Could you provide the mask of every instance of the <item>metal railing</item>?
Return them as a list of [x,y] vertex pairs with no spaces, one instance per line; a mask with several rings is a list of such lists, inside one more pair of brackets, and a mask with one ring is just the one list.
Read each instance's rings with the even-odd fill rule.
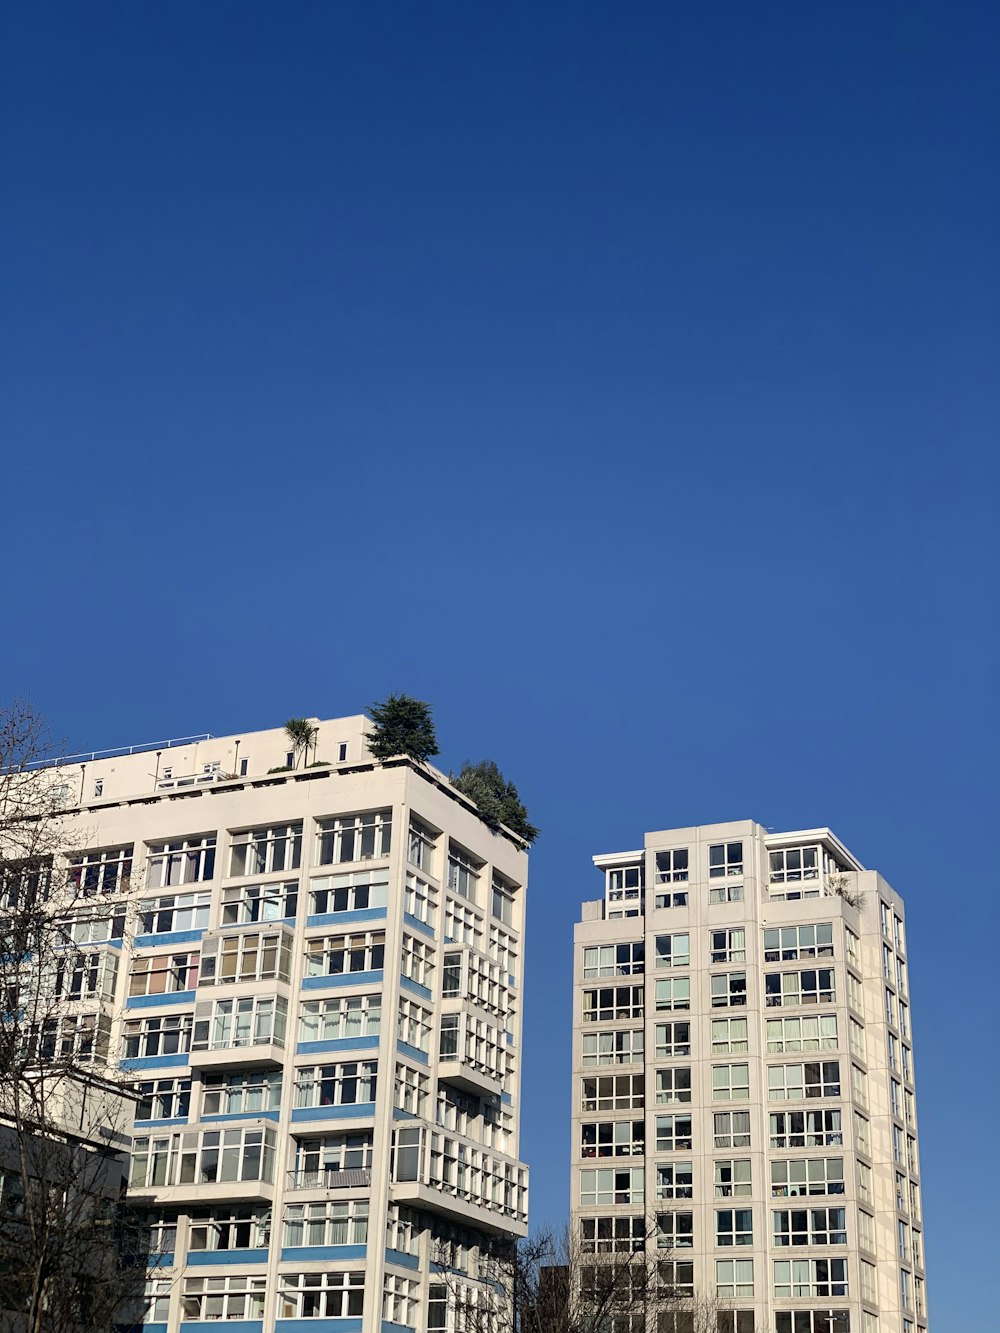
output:
[[213,739],[211,732],[196,735],[169,739],[151,743],[145,743],[89,752],[84,752],[30,761],[24,766],[29,769],[37,769],[92,762],[102,759],[107,759],[174,748],[186,744],[191,744]]
[[330,1189],[368,1187],[371,1183],[371,1168],[340,1169],[333,1167],[326,1167],[311,1171],[289,1171],[288,1176],[289,1189],[325,1188]]

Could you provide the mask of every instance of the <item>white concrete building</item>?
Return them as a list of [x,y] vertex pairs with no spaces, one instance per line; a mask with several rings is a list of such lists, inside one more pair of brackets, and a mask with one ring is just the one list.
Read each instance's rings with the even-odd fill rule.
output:
[[[876,872],[866,870],[827,828],[776,834],[744,821],[648,833],[641,849],[593,857],[604,879],[604,896],[586,904],[575,931],[573,1073],[572,1215],[585,1251],[625,1251],[647,1245],[663,1256],[663,1279],[677,1291],[720,1301],[719,1333],[923,1333],[926,1323],[920,1179],[903,901]],[[682,1333],[691,1318],[679,1313],[659,1333]]]
[[476,1287],[478,1261],[499,1239],[525,1234],[527,1171],[518,1160],[522,947],[527,856],[515,836],[490,831],[471,804],[435,768],[401,759],[378,763],[366,749],[366,717],[319,721],[313,766],[297,768],[283,729],[89,756],[58,771],[66,804],[75,938],[92,949],[93,965],[81,973],[72,1038],[130,1072],[142,1095],[133,1130],[130,1193],[150,1206],[156,1275],[148,1288],[147,1333],[201,1333],[223,1319],[237,1333],[444,1333],[446,1285]]

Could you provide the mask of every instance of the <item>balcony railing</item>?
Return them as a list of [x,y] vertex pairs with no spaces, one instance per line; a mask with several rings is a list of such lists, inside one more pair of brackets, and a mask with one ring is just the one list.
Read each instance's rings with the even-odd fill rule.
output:
[[361,1188],[371,1186],[371,1168],[340,1169],[333,1167],[325,1167],[309,1171],[301,1170],[288,1172],[288,1188],[292,1190],[321,1188],[334,1189]]

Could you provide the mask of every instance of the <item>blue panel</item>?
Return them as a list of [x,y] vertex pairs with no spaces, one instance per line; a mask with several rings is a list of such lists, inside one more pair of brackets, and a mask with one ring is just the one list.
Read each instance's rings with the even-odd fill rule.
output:
[[235,1121],[264,1118],[276,1122],[280,1119],[280,1111],[275,1109],[238,1113],[202,1114],[200,1119],[205,1122],[214,1122]]
[[404,911],[403,916],[404,923],[409,927],[423,933],[432,939],[436,938],[434,929],[411,914]]
[[231,931],[245,928],[249,926],[271,926],[285,924],[295,926],[296,917],[294,915],[280,918],[269,918],[265,921],[220,923],[216,929],[222,931]]
[[194,1003],[196,994],[194,990],[166,994],[138,996],[130,996],[126,1002],[126,1009],[161,1007],[175,1005],[190,1005]]
[[346,1105],[297,1108],[292,1111],[291,1119],[293,1123],[328,1119],[373,1118],[375,1113],[375,1102]]
[[430,1001],[432,997],[431,991],[426,987],[413,981],[409,977],[401,976],[400,981],[401,987],[406,989],[423,999]]
[[139,935],[134,938],[133,945],[137,948],[153,948],[158,946],[200,941],[204,933],[204,929],[187,930],[152,934]]
[[414,1120],[418,1118],[415,1114],[401,1108],[394,1107],[392,1114],[393,1120]]
[[419,1257],[402,1252],[388,1247],[385,1251],[385,1261],[414,1270],[419,1270]]
[[397,1048],[398,1052],[408,1057],[425,1065],[429,1063],[428,1055],[424,1052],[413,1046],[403,1041],[397,1041]]
[[136,1133],[141,1133],[148,1129],[167,1127],[178,1125],[186,1125],[188,1122],[188,1117],[177,1117],[175,1118],[166,1118],[135,1121],[133,1127],[133,1135]]
[[[274,1326],[275,1333],[362,1333],[363,1320],[359,1317],[338,1318],[276,1319]],[[187,1333],[182,1324],[181,1333]],[[218,1333],[217,1326],[211,1333]]]
[[513,1045],[515,1041],[514,1033],[509,1032],[506,1034],[507,1038],[507,1045]]
[[174,1252],[161,1252],[148,1255],[147,1261],[149,1268],[166,1267],[172,1267],[174,1263]]
[[399,1323],[383,1320],[380,1325],[381,1333],[415,1333],[414,1326],[410,1326]]
[[329,1245],[327,1246],[315,1246],[283,1247],[280,1253],[281,1262],[291,1261],[309,1264],[323,1260],[365,1260],[367,1256],[367,1245]]
[[349,911],[320,913],[307,916],[306,923],[307,927],[318,926],[336,926],[381,920],[386,917],[386,908],[381,907]]
[[301,1055],[355,1049],[374,1049],[378,1047],[379,1037],[357,1037],[337,1039],[329,1039],[299,1042],[296,1047],[296,1054]]
[[166,1322],[147,1322],[142,1324],[143,1333],[167,1333],[168,1325]]
[[248,1248],[217,1251],[189,1251],[187,1257],[187,1266],[213,1266],[267,1263],[269,1253],[267,1248]]
[[[220,1325],[220,1320],[210,1320],[208,1321],[182,1321],[179,1326],[179,1333],[218,1333]],[[234,1333],[263,1333],[263,1320],[226,1320],[227,1327]],[[312,1324],[317,1321],[307,1321]]]
[[508,1105],[512,1105],[512,1095],[504,1091],[501,1095],[501,1099],[503,1103]]
[[126,1059],[121,1061],[119,1067],[124,1070],[141,1070],[165,1067],[173,1067],[186,1066],[189,1062],[189,1057],[187,1053],[178,1053]]
[[[381,969],[371,971],[357,972],[323,976],[308,977],[303,979],[302,988],[308,990],[319,989],[342,986],[367,985],[382,985],[384,973]],[[426,997],[430,997],[429,990]]]

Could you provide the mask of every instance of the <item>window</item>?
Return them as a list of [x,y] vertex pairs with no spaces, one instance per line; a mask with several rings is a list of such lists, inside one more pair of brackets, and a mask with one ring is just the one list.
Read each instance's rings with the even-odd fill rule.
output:
[[744,1018],[711,1019],[712,1054],[724,1054],[746,1052],[748,1048],[748,1020]]
[[298,1144],[294,1180],[295,1188],[311,1188],[323,1185],[339,1185],[339,1173],[346,1171],[370,1171],[373,1158],[372,1136],[370,1132],[331,1135],[317,1139],[308,1139]]
[[856,1163],[857,1169],[858,1193],[861,1200],[869,1204],[874,1204],[872,1181],[872,1169],[867,1165],[859,1160]]
[[436,919],[437,899],[437,889],[428,881],[408,870],[405,877],[404,902],[404,909],[409,915],[433,928]]
[[768,1100],[796,1100],[806,1098],[840,1096],[840,1082],[839,1061],[828,1061],[799,1064],[770,1066],[768,1070]]
[[397,1063],[395,1067],[394,1084],[394,1106],[417,1116],[423,1116],[429,1085],[429,1077],[408,1065]]
[[433,857],[437,835],[429,828],[418,820],[411,818],[408,831],[407,858],[410,863],[428,873],[433,874]]
[[630,1216],[586,1217],[581,1220],[581,1248],[584,1253],[626,1253],[641,1251],[645,1248],[646,1234],[645,1216]]
[[128,893],[130,885],[133,851],[133,844],[127,846],[110,848],[87,852],[71,857],[69,865],[69,880],[75,894],[85,897],[112,896]]
[[909,1229],[906,1221],[897,1218],[897,1248],[898,1256],[902,1261],[909,1262],[910,1257],[909,1234]]
[[893,937],[895,948],[898,953],[905,953],[905,946],[903,920],[898,916],[894,914],[893,919]]
[[614,868],[606,870],[606,897],[609,902],[614,902],[639,899],[644,885],[644,864],[639,864]]
[[764,962],[795,961],[808,958],[833,957],[833,924],[824,923],[764,929]]
[[874,1254],[875,1252],[874,1217],[861,1209],[858,1214],[859,1228],[859,1242],[861,1247]]
[[885,1014],[886,1022],[892,1026],[896,1026],[895,1006],[895,993],[888,987],[884,989],[885,1002]]
[[[694,1297],[694,1265],[690,1262],[663,1259],[657,1262],[656,1269],[657,1296],[670,1303]],[[657,1310],[656,1333],[693,1333],[693,1312],[667,1309]],[[637,1333],[642,1333],[646,1327],[639,1312],[635,1312],[637,1316]]]
[[143,1318],[144,1322],[166,1322],[169,1316],[170,1296],[174,1281],[167,1279],[147,1280],[144,1287],[144,1307]]
[[603,1157],[614,1157],[642,1155],[644,1151],[644,1120],[628,1120],[610,1122],[584,1123],[581,1127],[581,1154],[584,1158]]
[[745,928],[731,928],[710,931],[710,963],[729,963],[746,961],[745,939]]
[[124,1027],[124,1054],[127,1059],[143,1058],[187,1052],[190,1046],[193,1018],[191,1012],[186,1014],[149,1017],[126,1020]]
[[742,842],[731,842],[724,844],[713,845],[709,847],[709,878],[717,878],[739,876],[743,876],[743,847]]
[[172,895],[139,902],[138,934],[165,933],[201,929],[208,927],[211,898],[209,891]]
[[864,1012],[861,983],[849,970],[846,974],[847,980],[848,1002],[851,1008],[857,1013],[863,1016]]
[[434,951],[432,946],[404,933],[402,942],[401,971],[403,976],[426,988],[430,988],[433,969]]
[[690,1023],[686,1021],[658,1023],[655,1028],[655,1059],[691,1056]]
[[904,1078],[909,1082],[913,1081],[912,1075],[911,1058],[911,1053],[909,1048],[904,1044],[901,1049],[902,1053],[902,1069]]
[[714,1197],[733,1197],[750,1196],[752,1192],[751,1173],[751,1159],[721,1159],[714,1162]]
[[882,944],[882,971],[883,979],[891,982],[893,978],[893,956],[892,951],[888,945]]
[[313,1107],[372,1103],[375,1099],[377,1068],[376,1060],[301,1067],[295,1070],[295,1107]]
[[716,1291],[719,1299],[724,1300],[749,1299],[753,1297],[753,1259],[748,1259],[742,1260],[720,1260],[716,1262]]
[[743,901],[744,893],[742,883],[726,882],[709,887],[709,904],[723,904]]
[[899,1029],[904,1040],[908,1040],[910,1037],[909,1012],[907,1004],[901,1000],[898,1002],[899,1024]]
[[747,993],[746,972],[737,972],[714,974],[711,978],[711,1007],[738,1007],[745,1006],[747,1002]]
[[853,1115],[857,1150],[870,1156],[869,1121],[855,1109]]
[[733,1100],[749,1098],[749,1066],[745,1064],[713,1065],[712,1074],[712,1100]]
[[[515,971],[518,952],[518,947],[516,938],[506,931],[491,923],[489,929],[489,942],[488,951],[490,959],[497,963],[503,973],[511,974]],[[459,905],[452,903],[453,909],[457,910]]]
[[318,865],[346,863],[389,856],[391,848],[391,808],[341,816],[318,821]]
[[55,997],[65,1000],[111,1000],[115,994],[118,966],[117,951],[98,949],[94,950],[66,950],[56,959],[55,980]]
[[693,1212],[662,1212],[656,1214],[656,1240],[658,1249],[693,1248]]
[[644,1057],[644,1035],[641,1029],[585,1033],[582,1040],[582,1062],[585,1067],[597,1065],[641,1062]]
[[292,938],[288,930],[280,928],[242,931],[207,938],[203,943],[199,986],[204,987],[251,981],[274,980],[288,981],[292,967]]
[[494,871],[491,890],[491,914],[508,925],[513,925],[514,904],[517,886],[504,878]]
[[136,1088],[139,1098],[135,1115],[136,1121],[163,1119],[185,1118],[189,1115],[191,1087],[191,1078],[170,1078],[158,1080],[144,1081],[137,1084]]
[[745,1111],[714,1112],[714,1145],[716,1149],[750,1148],[750,1113]]
[[693,1169],[691,1161],[656,1164],[656,1198],[661,1199],[693,1199]]
[[678,848],[669,850],[659,851],[655,853],[656,875],[657,884],[687,882],[689,877],[689,853],[687,848]]
[[787,848],[769,852],[770,883],[800,882],[806,880],[815,880],[819,878],[819,846],[809,846],[800,848]]
[[28,1049],[33,1057],[43,1061],[66,1060],[84,1062],[107,1062],[110,1042],[110,1018],[104,1013],[82,1013],[47,1019],[27,1025],[25,1036]]
[[887,1034],[887,1058],[889,1069],[897,1073],[900,1070],[899,1039],[891,1032]]
[[843,1157],[797,1159],[782,1161],[772,1161],[771,1166],[771,1198],[778,1198],[845,1193]]
[[655,1122],[655,1152],[676,1151],[692,1151],[692,1115],[672,1115],[657,1115]]
[[771,1148],[794,1148],[838,1146],[843,1144],[840,1109],[834,1110],[794,1111],[769,1113],[769,1132]]
[[134,958],[129,979],[129,995],[170,995],[194,989],[198,984],[198,970],[200,957],[198,953],[140,954]]
[[807,1297],[847,1297],[847,1261],[843,1259],[803,1259],[786,1261],[782,1260],[774,1262],[774,1294],[776,1299],[785,1299]]
[[691,1086],[691,1069],[687,1067],[675,1067],[655,1070],[655,1104],[662,1105],[690,1103],[692,1099]]
[[150,844],[147,868],[147,884],[150,889],[155,889],[211,880],[214,876],[216,845],[216,837],[205,835],[159,844]]
[[584,979],[640,974],[644,971],[644,943],[640,942],[606,945],[584,948]]
[[209,1252],[268,1247],[270,1239],[270,1212],[266,1209],[228,1206],[217,1212],[207,1209],[194,1209],[191,1214],[189,1247],[190,1251]]
[[238,998],[221,999],[211,1003],[197,1005],[192,1050],[217,1050],[273,1044],[283,1046],[287,1024],[287,1001],[282,997],[251,995]]
[[298,882],[294,881],[236,886],[223,889],[221,925],[246,924],[296,918]]
[[239,767],[239,777],[247,776],[249,771],[249,757],[245,757],[240,760]]
[[752,1310],[718,1310],[716,1316],[716,1325],[717,1333],[755,1333],[754,1315]]
[[478,882],[483,863],[453,842],[449,842],[447,885],[448,889],[464,899],[473,902],[477,902]]
[[257,1069],[249,1070],[242,1069],[232,1072],[203,1072],[202,1077],[202,1115],[255,1114],[280,1108],[283,1075],[279,1071]]
[[386,1247],[401,1253],[419,1257],[420,1244],[421,1220],[419,1213],[405,1206],[390,1204],[388,1208],[386,1230]]
[[881,933],[887,938],[891,938],[891,919],[892,915],[890,907],[883,900],[879,900],[879,913]]
[[298,1039],[302,1042],[336,1040],[379,1036],[381,1024],[381,994],[359,996],[339,997],[303,1003],[300,1010]]
[[593,1111],[627,1109],[642,1109],[644,1105],[644,1074],[619,1074],[583,1078],[583,1090],[582,1107],[583,1111]]
[[583,1013],[584,1022],[606,1021],[620,1019],[634,1019],[643,1017],[643,986],[621,986],[603,988],[596,990],[584,990],[583,995],[584,1004]]
[[773,1213],[773,1241],[775,1246],[846,1245],[846,1210],[841,1207],[827,1208],[810,1208],[790,1210],[778,1210]]
[[835,1002],[834,970],[830,968],[794,972],[765,974],[765,987],[766,1005],[771,1007]]
[[657,936],[655,940],[655,965],[657,969],[672,967],[686,967],[690,965],[690,938],[688,933]]
[[194,1277],[185,1279],[181,1303],[181,1318],[186,1321],[215,1320],[258,1320],[263,1318],[266,1284],[265,1276],[234,1275],[227,1277]]
[[798,1051],[814,1051],[838,1048],[837,1020],[836,1015],[796,1018],[767,1019],[767,1051],[772,1054],[790,1053]]
[[848,963],[858,971],[861,971],[860,956],[860,949],[859,938],[849,928],[845,926],[846,954]]
[[322,1201],[287,1205],[284,1214],[282,1244],[287,1247],[306,1247],[336,1245],[366,1245],[368,1239],[369,1207],[368,1200]]
[[687,908],[688,904],[688,891],[677,891],[669,892],[665,891],[655,894],[654,905],[656,909]]
[[908,1135],[906,1139],[907,1147],[907,1163],[910,1171],[915,1174],[918,1174],[917,1152],[916,1141],[914,1137]]
[[580,1206],[635,1204],[642,1204],[644,1200],[644,1169],[640,1167],[624,1168],[607,1168],[585,1169],[580,1172]]
[[850,1333],[850,1319],[848,1310],[819,1310],[809,1311],[803,1310],[792,1312],[776,1312],[775,1317],[775,1333]]
[[268,874],[298,869],[301,861],[302,822],[292,824],[249,829],[233,833],[231,837],[230,877],[238,877]]
[[901,1118],[902,1114],[902,1086],[894,1079],[890,1079],[890,1108],[893,1115]]
[[865,1028],[851,1016],[849,1020],[849,1047],[852,1054],[862,1060],[866,1060]]
[[904,1157],[904,1152],[903,1148],[904,1138],[902,1131],[897,1125],[891,1125],[892,1134],[893,1156],[894,1163],[902,1164]]
[[[444,936],[447,943],[467,944],[478,950],[482,950],[483,936],[483,921],[473,909],[454,899],[446,899],[444,918]],[[513,946],[512,938],[505,935],[506,940]],[[494,930],[492,926],[489,934],[492,941]],[[515,951],[511,948],[512,955]]]
[[393,1324],[409,1327],[415,1326],[417,1318],[418,1298],[420,1286],[418,1280],[385,1273],[383,1280],[383,1293],[382,1316],[383,1320]]
[[306,941],[305,977],[348,974],[383,970],[384,963],[385,931],[360,932],[349,934],[312,937]]
[[269,1127],[265,1129],[244,1128],[184,1133],[174,1136],[174,1141],[180,1140],[180,1158],[178,1179],[165,1182],[181,1184],[273,1180],[275,1131]]
[[906,1211],[907,1184],[906,1177],[898,1172],[895,1175],[895,1206],[898,1211]]
[[657,980],[655,984],[655,1003],[657,1011],[667,1011],[671,1010],[680,1011],[690,1009],[690,977],[677,977],[661,980]]
[[431,1025],[431,1013],[421,1005],[405,998],[400,998],[399,1005],[397,1027],[397,1035],[399,1040],[421,1051],[427,1052],[429,1048]]
[[340,1318],[364,1315],[364,1271],[349,1272],[328,1270],[324,1272],[298,1273],[281,1273],[279,1277],[278,1306],[279,1318],[291,1319],[324,1318]]
[[385,906],[389,898],[389,883],[385,870],[360,870],[348,875],[325,875],[320,879],[311,880],[309,886],[309,911],[311,915],[324,916],[331,912],[357,912]]
[[913,1304],[911,1294],[911,1275],[909,1271],[905,1269],[900,1269],[900,1299],[902,1307],[909,1310],[913,1308]]
[[744,1209],[728,1209],[716,1211],[716,1246],[748,1246],[753,1244],[752,1219],[752,1208]]

